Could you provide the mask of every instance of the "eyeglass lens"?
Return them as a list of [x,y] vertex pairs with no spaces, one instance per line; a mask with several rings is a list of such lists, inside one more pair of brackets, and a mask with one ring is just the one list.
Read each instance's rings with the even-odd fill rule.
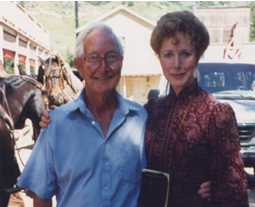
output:
[[120,66],[120,55],[116,53],[108,53],[104,56],[106,57],[102,57],[97,54],[93,54],[87,57],[86,56],[86,60],[88,67],[92,70],[97,70],[100,66],[101,65],[103,60],[104,60],[106,64],[110,69],[115,70],[119,68]]

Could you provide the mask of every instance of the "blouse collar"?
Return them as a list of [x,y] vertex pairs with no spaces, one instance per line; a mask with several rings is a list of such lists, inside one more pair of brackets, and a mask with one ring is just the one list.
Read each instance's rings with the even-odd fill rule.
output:
[[185,99],[189,98],[188,99],[193,97],[196,96],[197,92],[199,88],[197,82],[194,81],[191,85],[186,86],[185,88],[181,90],[178,96],[175,93],[172,87],[170,85],[170,97],[176,99]]

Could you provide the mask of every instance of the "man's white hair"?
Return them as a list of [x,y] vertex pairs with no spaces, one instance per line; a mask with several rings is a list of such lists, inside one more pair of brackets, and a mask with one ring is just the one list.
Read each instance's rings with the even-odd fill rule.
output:
[[113,34],[115,38],[118,45],[119,52],[122,57],[123,55],[123,48],[121,43],[119,39],[113,31],[112,28],[105,24],[101,22],[90,22],[87,27],[79,33],[79,34],[76,41],[76,46],[75,50],[76,54],[76,57],[82,57],[84,54],[84,49],[83,44],[85,39],[93,30],[100,29],[107,31],[112,34]]

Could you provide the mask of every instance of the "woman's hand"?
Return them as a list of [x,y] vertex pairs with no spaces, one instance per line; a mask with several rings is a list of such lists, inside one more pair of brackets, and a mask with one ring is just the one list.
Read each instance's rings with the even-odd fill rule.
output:
[[198,192],[201,196],[203,198],[207,198],[209,201],[211,198],[211,181],[209,181],[202,183],[200,186],[200,188]]

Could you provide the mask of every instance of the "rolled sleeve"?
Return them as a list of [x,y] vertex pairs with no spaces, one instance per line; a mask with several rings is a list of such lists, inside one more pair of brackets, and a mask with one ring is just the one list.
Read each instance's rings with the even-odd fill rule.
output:
[[55,194],[56,186],[56,177],[54,169],[52,149],[49,143],[48,136],[48,129],[42,132],[39,137],[29,158],[17,184],[19,186],[23,188],[28,189],[32,191],[41,198],[46,199],[50,199]]

